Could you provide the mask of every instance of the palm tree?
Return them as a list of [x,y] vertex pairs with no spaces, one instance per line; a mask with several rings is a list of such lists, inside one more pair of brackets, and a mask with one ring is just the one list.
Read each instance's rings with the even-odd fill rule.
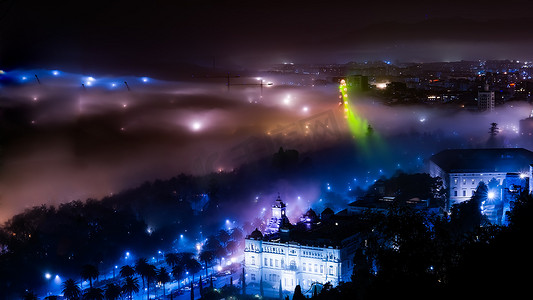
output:
[[132,267],[128,265],[124,265],[126,266],[122,266],[119,273],[121,277],[132,277],[135,273],[135,269]]
[[174,277],[178,282],[178,289],[180,289],[180,280],[184,273],[185,273],[185,269],[183,265],[175,265],[172,269],[172,274]]
[[63,288],[62,292],[65,298],[69,300],[76,300],[80,298],[81,294],[81,290],[73,279],[67,279],[63,284],[62,286]]
[[121,293],[121,287],[113,283],[110,283],[106,285],[105,295],[105,299],[110,300],[114,300],[118,299]]
[[104,299],[104,295],[103,291],[99,288],[94,288],[90,287],[92,288],[87,289],[83,296],[83,299],[86,300],[102,300]]
[[145,275],[147,271],[147,265],[148,267],[147,259],[145,258],[139,258],[135,263],[135,272],[141,276],[142,281],[143,285],[142,286],[144,289],[145,285]]
[[133,293],[138,293],[139,291],[139,285],[138,280],[137,278],[127,277],[126,277],[125,281],[122,287],[122,292],[127,294],[129,297],[129,299],[133,299],[132,297]]
[[169,253],[165,254],[165,260],[168,266],[173,267],[178,264],[179,264],[180,257],[179,256],[177,253]]
[[92,279],[96,279],[98,277],[99,273],[99,272],[96,266],[88,264],[87,264],[83,266],[82,267],[81,275],[82,279],[89,279],[90,283],[90,288],[92,288]]
[[146,277],[147,291],[147,296],[148,300],[149,300],[149,289],[150,283],[154,281],[155,280],[157,275],[156,268],[155,266],[151,264],[147,264],[146,268],[144,271],[144,276]]
[[195,259],[193,258],[189,258],[185,263],[185,267],[190,274],[192,274],[193,280],[194,282],[194,277],[195,273],[197,273],[201,270],[201,266],[199,262]]
[[201,252],[199,256],[199,259],[204,262],[205,265],[206,277],[208,276],[208,264],[212,262],[213,261],[215,256],[213,251],[207,250],[205,250]]
[[156,278],[159,283],[163,286],[163,298],[164,298],[166,294],[165,291],[165,284],[169,282],[170,282],[171,279],[167,270],[163,267],[161,267],[158,271]]

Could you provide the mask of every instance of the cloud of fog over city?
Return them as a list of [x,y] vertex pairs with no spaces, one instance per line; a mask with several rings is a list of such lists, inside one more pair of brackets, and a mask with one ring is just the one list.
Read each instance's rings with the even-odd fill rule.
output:
[[[529,115],[531,108],[528,104],[505,105],[491,113],[477,113],[426,106],[387,106],[374,99],[352,99],[357,113],[373,127],[388,158],[383,160],[377,150],[372,158],[356,158],[361,152],[349,152],[343,157],[328,157],[328,152],[339,144],[353,144],[356,149],[361,142],[349,137],[343,114],[338,105],[338,87],[334,83],[320,87],[281,85],[283,78],[265,77],[262,90],[257,78],[232,79],[235,85],[228,90],[225,79],[193,79],[188,82],[168,82],[145,77],[120,78],[64,74],[50,75],[51,70],[13,71],[13,82],[1,87],[0,124],[2,133],[0,175],[0,217],[2,221],[25,208],[46,203],[55,205],[73,200],[104,197],[138,185],[147,180],[166,179],[183,172],[199,175],[211,172],[228,171],[263,157],[270,157],[282,146],[310,156],[315,165],[343,159],[354,161],[362,170],[325,170],[323,180],[338,173],[347,176],[365,171],[372,172],[372,178],[361,178],[348,188],[369,185],[372,180],[409,164],[398,159],[420,156],[414,170],[423,170],[423,162],[435,151],[447,147],[446,140],[455,141],[450,147],[485,147],[490,123],[496,122],[503,131],[499,136],[503,145],[510,147],[522,146],[516,132],[519,120]],[[289,208],[290,215],[298,214],[318,201],[326,182],[291,182],[281,179],[268,191],[256,191],[268,204],[258,203],[256,209],[268,208],[277,192],[299,204]],[[442,142],[419,145],[425,139],[437,139]],[[345,179],[332,178],[331,186]],[[378,174],[379,167],[390,172]],[[373,161],[381,164],[372,170]],[[39,74],[40,86],[33,74]]]

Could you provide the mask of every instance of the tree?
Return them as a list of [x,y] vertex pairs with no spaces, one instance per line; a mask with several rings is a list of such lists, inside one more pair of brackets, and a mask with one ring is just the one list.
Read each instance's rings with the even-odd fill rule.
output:
[[490,126],[489,131],[490,137],[495,137],[499,132],[499,128],[497,126],[498,124],[494,122],[492,123],[491,124],[491,128]]
[[165,255],[165,260],[168,266],[173,267],[178,264],[180,263],[180,256],[176,253],[168,253],[166,254]]
[[144,271],[144,275],[146,279],[147,293],[147,299],[149,299],[149,293],[150,283],[151,283],[156,279],[157,275],[156,267],[155,266],[151,264],[147,264]]
[[259,289],[260,289],[260,293],[261,297],[264,297],[264,293],[263,280],[261,275]]
[[194,300],[194,290],[193,281],[191,281],[190,284],[190,296],[191,300]]
[[194,275],[200,271],[201,270],[201,266],[199,262],[195,259],[191,257],[187,261],[186,259],[185,266],[186,269],[192,276],[194,282]]
[[208,264],[212,262],[215,256],[213,251],[209,250],[202,250],[202,251],[199,256],[199,259],[204,262],[205,266],[206,276],[208,276]]
[[83,299],[86,300],[102,300],[104,299],[104,295],[103,291],[99,288],[94,288],[90,287],[90,288],[86,290],[83,296]]
[[121,292],[121,287],[113,283],[110,283],[106,285],[106,289],[104,295],[106,300],[114,300],[118,299],[122,291]]
[[92,280],[97,278],[99,274],[99,272],[96,266],[89,264],[85,264],[87,265],[82,266],[81,277],[85,280],[87,280],[87,278],[90,282],[90,288],[92,288]]
[[489,138],[487,142],[488,147],[497,147],[497,145],[496,136],[497,136],[499,132],[499,128],[496,126],[499,124],[495,123],[491,123],[491,127],[489,129]]
[[246,285],[245,274],[245,270],[243,266],[242,273],[242,294],[245,295],[246,293]]
[[230,239],[230,235],[227,230],[222,229],[218,232],[217,237],[217,238],[224,246]]
[[278,290],[279,294],[279,300],[282,300],[283,298],[283,292],[282,285],[282,281],[280,278],[279,288],[279,292]]
[[183,265],[176,265],[172,267],[172,274],[177,281],[178,281],[178,290],[180,287],[180,280],[185,272],[185,269]]
[[135,269],[132,267],[128,265],[124,265],[126,266],[122,266],[119,273],[121,277],[132,277],[135,273]]
[[293,296],[292,300],[306,300],[306,299],[301,290],[301,286],[300,285],[296,285]]
[[133,299],[133,293],[138,293],[139,291],[139,287],[138,278],[126,277],[125,281],[122,287],[122,292],[127,294],[129,297],[129,299]]
[[26,291],[23,296],[23,300],[37,300],[37,298],[36,294],[32,291]]
[[69,300],[76,300],[80,298],[81,294],[81,290],[73,279],[67,279],[63,284],[62,286],[63,288],[62,292],[65,298]]
[[156,280],[162,285],[163,289],[163,294],[164,298],[166,294],[165,288],[165,284],[171,281],[171,279],[167,270],[163,267],[161,267],[157,272]]
[[145,281],[146,275],[148,271],[148,266],[147,259],[145,258],[140,258],[135,262],[135,266],[134,268],[136,273],[141,276],[142,282],[142,286],[144,289],[145,285]]
[[200,295],[202,298],[203,294],[203,287],[202,278],[200,275],[199,282],[199,289]]

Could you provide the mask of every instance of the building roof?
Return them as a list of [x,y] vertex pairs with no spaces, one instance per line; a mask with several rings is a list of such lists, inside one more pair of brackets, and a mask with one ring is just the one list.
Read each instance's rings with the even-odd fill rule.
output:
[[437,165],[443,170],[448,173],[470,172],[474,173],[493,172],[518,172],[522,170],[528,170],[531,163],[533,163],[533,152],[522,148],[491,148],[487,149],[451,149],[442,151],[432,156],[430,160]]

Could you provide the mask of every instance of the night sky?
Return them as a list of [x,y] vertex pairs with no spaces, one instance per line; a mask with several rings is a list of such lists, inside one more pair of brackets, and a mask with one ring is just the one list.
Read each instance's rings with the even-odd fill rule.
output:
[[426,1],[192,1],[105,1],[95,0],[82,3],[67,1],[55,5],[47,1],[26,1],[2,0],[0,5],[0,66],[5,69],[27,66],[45,66],[90,70],[111,69],[115,72],[165,72],[170,75],[187,69],[193,64],[226,68],[245,68],[270,63],[289,61],[298,63],[359,61],[377,59],[396,61],[449,61],[465,59],[531,59],[530,51],[533,39],[529,29],[532,19],[529,15],[533,5],[530,1],[464,1],[454,0],[442,2]]

